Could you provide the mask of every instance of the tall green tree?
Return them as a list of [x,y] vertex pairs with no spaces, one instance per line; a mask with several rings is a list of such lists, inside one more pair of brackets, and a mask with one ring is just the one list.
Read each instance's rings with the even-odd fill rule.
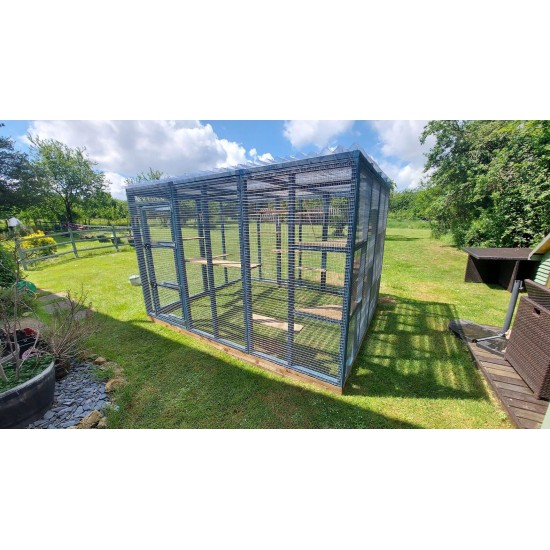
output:
[[[4,217],[8,217],[14,213],[32,204],[33,200],[37,195],[37,189],[33,189],[33,181],[28,158],[26,154],[15,150],[15,143],[11,138],[0,136],[0,215]],[[1,122],[0,127],[5,126]]]
[[425,185],[429,191],[430,201],[427,212],[436,233],[451,233],[457,245],[468,245],[514,247],[532,245],[550,231],[550,121],[430,121],[419,138],[423,144],[430,135],[436,139],[427,156],[425,171],[428,176]]
[[124,182],[128,185],[139,183],[146,181],[152,181],[160,179],[165,175],[161,170],[150,168],[147,172],[143,171],[132,178],[127,178]]
[[28,136],[32,146],[33,158],[32,167],[36,177],[51,198],[59,200],[62,204],[67,222],[73,222],[75,218],[75,207],[85,201],[106,190],[106,183],[104,174],[94,168],[97,164],[86,155],[85,148],[71,148],[57,140],[49,139],[41,139],[37,136]]

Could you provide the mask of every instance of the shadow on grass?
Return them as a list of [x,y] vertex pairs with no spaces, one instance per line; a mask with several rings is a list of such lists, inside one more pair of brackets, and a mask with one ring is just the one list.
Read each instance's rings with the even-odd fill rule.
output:
[[414,428],[415,424],[380,413],[380,402],[369,398],[387,397],[421,399],[480,400],[487,399],[487,393],[461,342],[447,331],[448,320],[458,317],[453,307],[448,304],[382,296],[377,314],[356,361],[342,398],[308,385],[298,385],[260,370],[189,337],[150,322],[141,316],[123,321],[98,313],[102,329],[90,342],[91,349],[119,363],[125,370],[129,384],[118,393],[119,412],[110,413],[110,427],[128,428]]
[[420,238],[418,237],[410,237],[399,235],[386,235],[385,240],[388,241],[413,241],[420,240]]
[[109,413],[109,426],[116,428],[392,428],[415,428],[414,424],[390,417],[346,401],[346,397],[335,396],[328,392],[308,385],[300,385],[264,372],[191,338],[141,318],[123,321],[98,313],[101,331],[90,339],[90,349],[115,361],[123,367],[129,383],[116,394],[119,411]]
[[351,395],[387,396],[438,399],[481,399],[488,398],[487,392],[470,360],[464,344],[448,331],[448,321],[459,317],[455,308],[450,304],[415,300],[381,295],[376,315],[361,349],[346,387],[347,392]]

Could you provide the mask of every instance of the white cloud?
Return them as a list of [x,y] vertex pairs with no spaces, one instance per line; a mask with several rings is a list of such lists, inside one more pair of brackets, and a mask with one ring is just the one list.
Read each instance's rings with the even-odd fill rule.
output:
[[[417,120],[411,121],[404,120],[400,121],[374,121],[370,124],[377,132],[380,142],[380,150],[385,158],[379,161],[380,166],[385,173],[397,183],[399,189],[414,188],[419,185],[423,176],[423,169],[425,162],[424,153],[428,151],[434,142],[433,137],[429,137],[424,145],[420,144],[419,138],[427,122]],[[396,160],[387,157],[392,157]]]
[[265,162],[274,160],[273,156],[268,152],[261,155],[258,155],[256,148],[252,148],[248,153],[250,157],[253,161],[260,161]]
[[306,121],[300,121],[296,120],[284,122],[284,135],[291,143],[294,147],[299,148],[309,145],[314,145],[320,148],[327,146],[334,138],[343,133],[350,131],[355,121],[318,121],[314,120]]
[[219,138],[210,124],[203,124],[198,121],[33,121],[29,129],[31,135],[38,135],[42,138],[54,138],[72,147],[85,146],[90,157],[99,163],[99,168],[109,174],[108,178],[112,183],[111,189],[114,196],[124,197],[122,175],[133,176],[152,167],[160,170],[170,176],[179,175],[190,172],[235,165],[246,161],[246,150],[238,143]]
[[116,198],[121,199],[126,199],[126,195],[125,191],[126,187],[125,182],[125,177],[117,173],[111,172],[105,172],[105,178],[109,185],[111,195]]

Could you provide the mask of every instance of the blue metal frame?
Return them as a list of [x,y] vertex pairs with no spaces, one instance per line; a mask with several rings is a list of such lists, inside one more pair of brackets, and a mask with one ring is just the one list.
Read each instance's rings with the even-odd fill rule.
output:
[[242,173],[238,174],[238,189],[240,221],[239,225],[240,233],[240,245],[241,267],[243,295],[245,338],[246,349],[247,353],[251,353],[253,349],[253,330],[252,307],[251,282],[250,275],[251,268],[249,234],[249,227],[248,204],[246,195],[247,183]]
[[[147,310],[152,316],[223,343],[228,346],[288,367],[296,371],[342,387],[351,369],[347,367],[349,338],[354,338],[355,347],[350,353],[357,351],[364,324],[358,315],[357,321],[362,326],[350,335],[352,290],[354,283],[354,251],[362,249],[362,261],[369,246],[373,244],[372,279],[365,282],[373,305],[367,310],[372,314],[380,279],[383,232],[389,184],[372,161],[356,150],[268,164],[261,166],[248,166],[211,173],[136,185],[127,189],[137,255]],[[254,280],[286,287],[287,332],[281,349],[275,348],[275,356],[255,350],[252,314],[252,286]],[[282,224],[287,225],[288,251],[288,273],[283,274],[281,253],[276,254],[276,279],[264,278],[261,217],[256,218],[256,244],[258,255],[258,278],[251,275],[249,212],[258,211],[266,201],[276,207],[276,250],[284,249]],[[340,342],[338,348],[327,348],[327,352],[339,357],[338,364],[317,369],[315,362],[310,363],[296,346],[295,318],[339,325]],[[221,246],[224,255],[233,251],[234,235],[227,232],[226,201],[236,202],[238,207],[241,278],[231,281],[231,272],[224,266],[214,266],[213,254],[211,229],[209,204],[219,203],[220,214]],[[242,289],[244,325],[244,345],[219,337],[224,314],[218,319],[217,290],[233,284],[240,284]],[[379,222],[370,237],[376,241],[356,242],[360,200],[360,171],[366,166],[379,186]],[[206,265],[201,265],[203,291],[190,296],[188,284],[196,282],[188,277],[185,251],[187,244],[182,237],[183,214],[187,214],[187,201],[192,201],[196,209],[200,256],[206,259]],[[340,296],[342,300],[342,319],[333,319],[296,310],[296,299],[303,300],[297,292],[299,288]],[[329,225],[331,218],[331,200],[336,197],[348,197],[346,245],[335,247],[326,247],[321,244],[329,240]],[[303,206],[310,199],[322,199],[322,239],[320,243],[303,245]],[[172,242],[151,242],[146,210],[170,205]],[[152,248],[166,248],[173,244],[177,282],[157,284]],[[210,298],[213,335],[194,326],[191,317],[191,303],[206,296]],[[321,274],[320,283],[302,279],[302,272],[296,273],[296,265],[302,266],[302,255],[296,256],[299,251],[314,251],[320,253]],[[328,285],[326,272],[329,253],[345,253],[344,285]],[[179,291],[180,300],[160,307],[158,290],[160,286]],[[341,169],[347,172],[333,171],[328,178],[299,178],[297,174]],[[258,328],[256,347],[262,350],[261,333]],[[169,314],[179,308],[181,302],[182,318]],[[215,277],[222,273],[224,283],[217,286]],[[282,218],[280,212],[284,204],[289,213]],[[275,173],[279,169],[284,170],[283,177]],[[180,214],[180,205],[186,211]],[[255,180],[260,182],[256,189]]]
[[212,259],[212,245],[211,241],[208,196],[206,185],[204,183],[201,190],[200,211],[201,209],[204,240],[204,246],[207,264],[207,271],[208,287],[207,291],[209,295],[210,299],[212,318],[212,322],[213,334],[215,338],[219,338],[219,333],[217,309],[215,290],[214,291],[215,283]]
[[192,328],[192,318],[189,306],[189,295],[185,264],[185,255],[182,237],[182,233],[180,209],[179,201],[177,199],[173,183],[170,186],[170,195],[172,203],[172,236],[175,246],[176,269],[180,291],[180,296],[185,326],[188,328]]

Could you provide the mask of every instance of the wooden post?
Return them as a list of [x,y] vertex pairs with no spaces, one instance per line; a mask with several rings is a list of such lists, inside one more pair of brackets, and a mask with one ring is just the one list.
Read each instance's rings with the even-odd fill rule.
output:
[[26,261],[26,254],[21,247],[19,238],[15,238],[15,244],[17,252],[24,270],[28,270],[28,265]]
[[75,258],[78,258],[78,254],[74,237],[74,234],[68,223],[68,230],[70,237],[73,250]]
[[117,241],[117,237],[115,227],[116,226],[112,225],[113,241],[115,248],[118,253],[119,250]]

